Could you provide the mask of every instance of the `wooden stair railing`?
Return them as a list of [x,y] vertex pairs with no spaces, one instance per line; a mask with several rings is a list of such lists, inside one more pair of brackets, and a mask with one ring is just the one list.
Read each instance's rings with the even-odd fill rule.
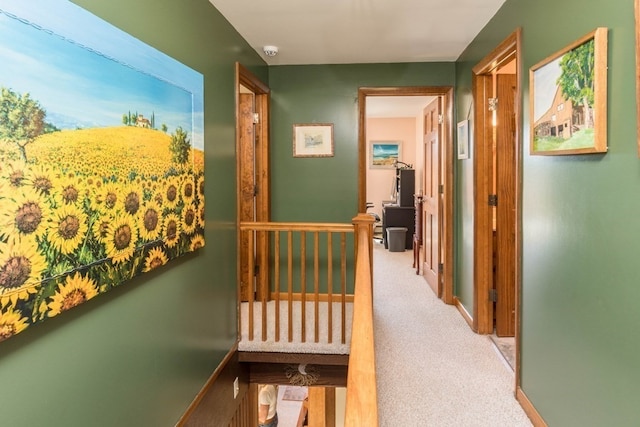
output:
[[[300,333],[300,342],[319,342],[320,328],[327,328],[329,345],[337,338],[342,344],[346,344],[346,303],[353,301],[353,295],[347,294],[348,259],[347,234],[354,234],[354,225],[329,223],[241,222],[239,227],[241,232],[246,234],[248,242],[247,248],[248,254],[253,254],[256,247],[256,242],[261,241],[270,246],[269,266],[261,266],[270,271],[270,276],[261,275],[256,286],[261,288],[260,294],[268,296],[257,301],[253,292],[248,292],[248,341],[256,340],[255,334],[256,302],[260,306],[261,318],[258,325],[261,340],[266,342],[269,328],[274,328],[275,341],[280,342],[282,338],[292,343],[294,327],[293,323],[294,301],[300,301],[301,318]],[[333,337],[333,302],[340,303],[340,337]],[[306,317],[307,302],[312,303],[314,312],[312,330],[313,337],[306,337],[307,323]],[[320,303],[327,302],[327,324],[320,325]],[[267,318],[267,306],[269,301],[274,301],[274,318]],[[285,303],[288,313],[285,319],[281,319],[280,302]],[[254,271],[255,267],[253,256],[248,256],[248,271]],[[285,322],[286,337],[280,337],[281,322]],[[334,255],[339,256],[339,265],[334,265]],[[326,273],[321,284],[321,269],[325,269]],[[324,264],[321,260],[323,250],[326,250]],[[334,283],[334,276],[339,278],[340,283]],[[266,247],[257,250],[267,251]]]
[[356,270],[353,320],[347,383],[347,388],[345,414],[345,427],[358,427],[362,426],[373,427],[378,426],[377,396],[373,329],[373,315],[372,238],[373,218],[367,214],[359,214],[353,221],[356,231]]

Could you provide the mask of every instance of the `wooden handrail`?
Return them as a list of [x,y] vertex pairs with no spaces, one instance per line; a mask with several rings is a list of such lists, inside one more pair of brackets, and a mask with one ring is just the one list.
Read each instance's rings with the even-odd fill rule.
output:
[[359,214],[353,221],[356,228],[357,253],[356,258],[354,309],[347,386],[345,417],[345,427],[358,427],[362,426],[373,427],[378,426],[377,396],[373,328],[372,246],[373,218],[367,214]]
[[313,232],[317,231],[330,232],[354,232],[353,225],[349,224],[335,223],[310,223],[288,222],[241,222],[239,226],[241,231],[249,230],[262,231],[302,231]]

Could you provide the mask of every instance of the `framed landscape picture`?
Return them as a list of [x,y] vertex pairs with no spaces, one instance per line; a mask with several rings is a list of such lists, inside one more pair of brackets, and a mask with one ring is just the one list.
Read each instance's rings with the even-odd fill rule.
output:
[[0,1],[0,200],[0,342],[36,323],[48,320],[136,277],[158,269],[172,260],[204,246],[204,80],[202,74],[152,48],[70,2],[59,0],[35,2]]
[[558,155],[606,153],[607,147],[607,28],[598,28],[530,68],[530,110],[531,138],[530,151],[532,155]]
[[293,157],[331,157],[334,155],[333,132],[333,124],[318,123],[320,124],[297,124],[293,125]]
[[372,141],[370,147],[370,168],[387,169],[395,169],[397,161],[400,161],[401,157],[401,151],[402,145],[401,141]]

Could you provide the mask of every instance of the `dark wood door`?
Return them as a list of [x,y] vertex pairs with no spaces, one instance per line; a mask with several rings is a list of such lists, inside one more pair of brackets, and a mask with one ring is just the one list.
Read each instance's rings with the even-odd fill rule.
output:
[[515,74],[497,74],[496,86],[498,102],[496,113],[495,183],[497,198],[496,214],[495,281],[496,292],[495,315],[495,334],[502,337],[515,335],[516,275],[515,267],[516,239],[516,135],[515,102],[517,82]]

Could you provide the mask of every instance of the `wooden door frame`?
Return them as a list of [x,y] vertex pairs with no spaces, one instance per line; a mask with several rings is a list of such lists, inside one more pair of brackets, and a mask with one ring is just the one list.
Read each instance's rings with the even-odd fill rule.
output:
[[443,158],[443,196],[442,229],[444,234],[440,237],[444,259],[440,259],[443,264],[442,278],[443,282],[442,300],[448,304],[454,304],[453,283],[453,165],[453,86],[420,86],[418,87],[361,87],[358,91],[359,124],[358,133],[358,212],[366,212],[366,176],[367,172],[366,137],[366,97],[371,96],[441,96],[443,103],[442,107],[443,115],[442,141],[440,145]]
[[[240,63],[236,62],[235,83],[236,111],[236,192],[239,192],[241,177],[242,159],[239,152],[241,144],[240,139],[241,132],[240,111],[240,89],[241,85],[252,91],[255,96],[255,112],[259,114],[260,119],[255,128],[256,148],[255,153],[256,183],[258,190],[256,197],[256,221],[263,222],[270,222],[270,204],[269,133],[269,122],[270,118],[269,111],[270,89],[252,73]],[[262,266],[257,277],[259,285],[257,289],[257,298],[268,297],[268,245],[263,235],[256,240],[256,248],[258,255],[256,264]],[[241,302],[240,287],[241,266],[239,254],[237,255],[238,301]],[[240,222],[240,197],[236,197],[236,225]],[[237,248],[241,248],[241,235],[238,227],[237,237]]]
[[493,233],[491,209],[488,203],[489,196],[492,192],[492,173],[485,172],[492,169],[492,151],[490,142],[493,140],[491,118],[484,100],[488,98],[487,89],[492,83],[490,73],[508,61],[515,58],[518,70],[516,74],[517,83],[515,108],[516,124],[516,140],[515,177],[516,181],[515,210],[516,221],[515,230],[515,300],[516,386],[519,385],[520,373],[521,275],[522,221],[521,211],[522,195],[521,171],[522,167],[522,134],[521,130],[522,80],[521,30],[519,27],[473,68],[472,88],[474,109],[474,267],[474,298],[473,329],[480,334],[491,334],[493,330],[493,309],[489,294],[493,280]]

